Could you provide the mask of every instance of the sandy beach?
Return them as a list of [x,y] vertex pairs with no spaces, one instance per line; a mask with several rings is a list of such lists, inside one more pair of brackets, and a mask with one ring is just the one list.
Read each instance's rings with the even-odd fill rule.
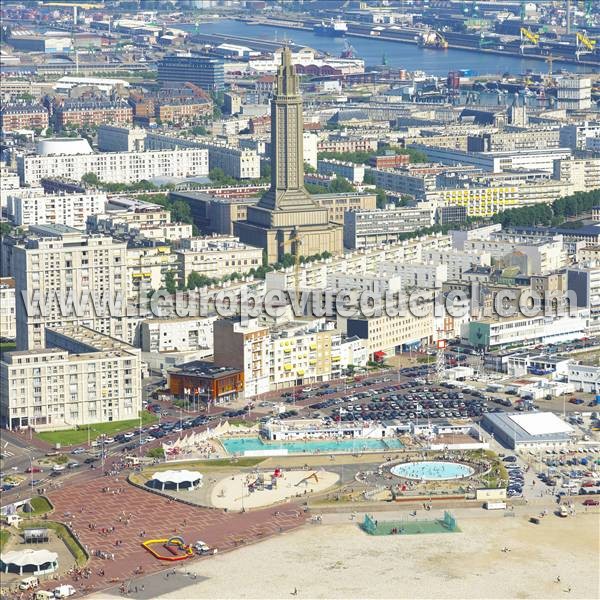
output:
[[[566,598],[592,599],[599,596],[599,514],[578,514],[575,518],[561,519],[551,515],[540,525],[529,524],[524,514],[512,518],[479,513],[471,517],[459,518],[460,533],[402,536],[368,536],[346,515],[325,515],[323,524],[310,524],[296,531],[229,553],[187,565],[179,575],[153,582],[153,597],[181,598],[429,598],[450,599],[473,598],[529,598],[533,599]],[[109,598],[115,595],[99,594],[95,598]],[[186,571],[198,577],[193,581]],[[298,596],[291,596],[296,587]]]

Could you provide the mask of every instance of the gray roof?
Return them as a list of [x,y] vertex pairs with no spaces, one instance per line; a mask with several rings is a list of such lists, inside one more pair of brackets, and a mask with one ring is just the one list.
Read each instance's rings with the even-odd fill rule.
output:
[[536,435],[531,435],[510,418],[511,414],[504,412],[497,413],[485,413],[483,417],[482,424],[486,430],[491,425],[492,430],[501,430],[504,436],[513,440],[517,443],[551,443],[568,441],[570,437],[568,433],[560,432]]

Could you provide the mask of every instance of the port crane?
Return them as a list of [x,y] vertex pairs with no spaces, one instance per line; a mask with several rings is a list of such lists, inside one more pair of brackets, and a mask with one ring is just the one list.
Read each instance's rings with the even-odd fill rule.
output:
[[448,49],[448,43],[444,36],[438,31],[434,30],[430,30],[425,32],[424,32],[419,36],[418,40],[421,47],[425,47],[443,49]]
[[520,37],[521,41],[520,50],[523,55],[526,47],[531,46],[538,46],[540,37],[539,34],[531,32],[528,28],[522,27],[520,29]]
[[578,61],[581,55],[595,52],[594,51],[596,46],[596,40],[592,39],[587,36],[585,32],[576,32],[576,56]]

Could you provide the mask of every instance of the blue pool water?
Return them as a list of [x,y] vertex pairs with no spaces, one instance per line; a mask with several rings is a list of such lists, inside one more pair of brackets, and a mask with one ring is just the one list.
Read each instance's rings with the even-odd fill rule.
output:
[[248,451],[268,451],[287,450],[289,454],[332,453],[367,451],[382,451],[392,449],[400,449],[404,445],[397,439],[390,438],[385,440],[371,439],[325,440],[278,442],[263,442],[259,437],[245,437],[241,438],[222,438],[220,441],[228,453],[234,455],[243,455]]
[[391,468],[391,473],[402,478],[421,480],[447,480],[458,479],[470,476],[474,473],[474,469],[467,465],[458,463],[435,461],[423,461],[421,462],[410,462],[397,465]]

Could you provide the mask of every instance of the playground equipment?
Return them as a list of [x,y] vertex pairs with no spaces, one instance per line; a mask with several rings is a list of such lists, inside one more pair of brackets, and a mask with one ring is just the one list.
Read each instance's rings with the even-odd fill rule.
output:
[[300,480],[296,485],[296,487],[300,486],[302,484],[307,484],[309,480],[314,479],[317,485],[319,481],[318,476],[316,472],[313,472],[312,474]]
[[[184,542],[183,538],[176,536],[170,538],[154,539],[144,541],[141,545],[157,559],[172,562],[185,560],[194,555],[194,548]],[[170,554],[166,554],[158,550],[161,548]]]
[[365,532],[371,535],[405,535],[427,533],[446,533],[459,531],[455,518],[450,512],[445,511],[443,519],[422,520],[414,519],[404,519],[396,521],[379,521],[374,519],[372,515],[365,514],[364,521],[359,525]]

